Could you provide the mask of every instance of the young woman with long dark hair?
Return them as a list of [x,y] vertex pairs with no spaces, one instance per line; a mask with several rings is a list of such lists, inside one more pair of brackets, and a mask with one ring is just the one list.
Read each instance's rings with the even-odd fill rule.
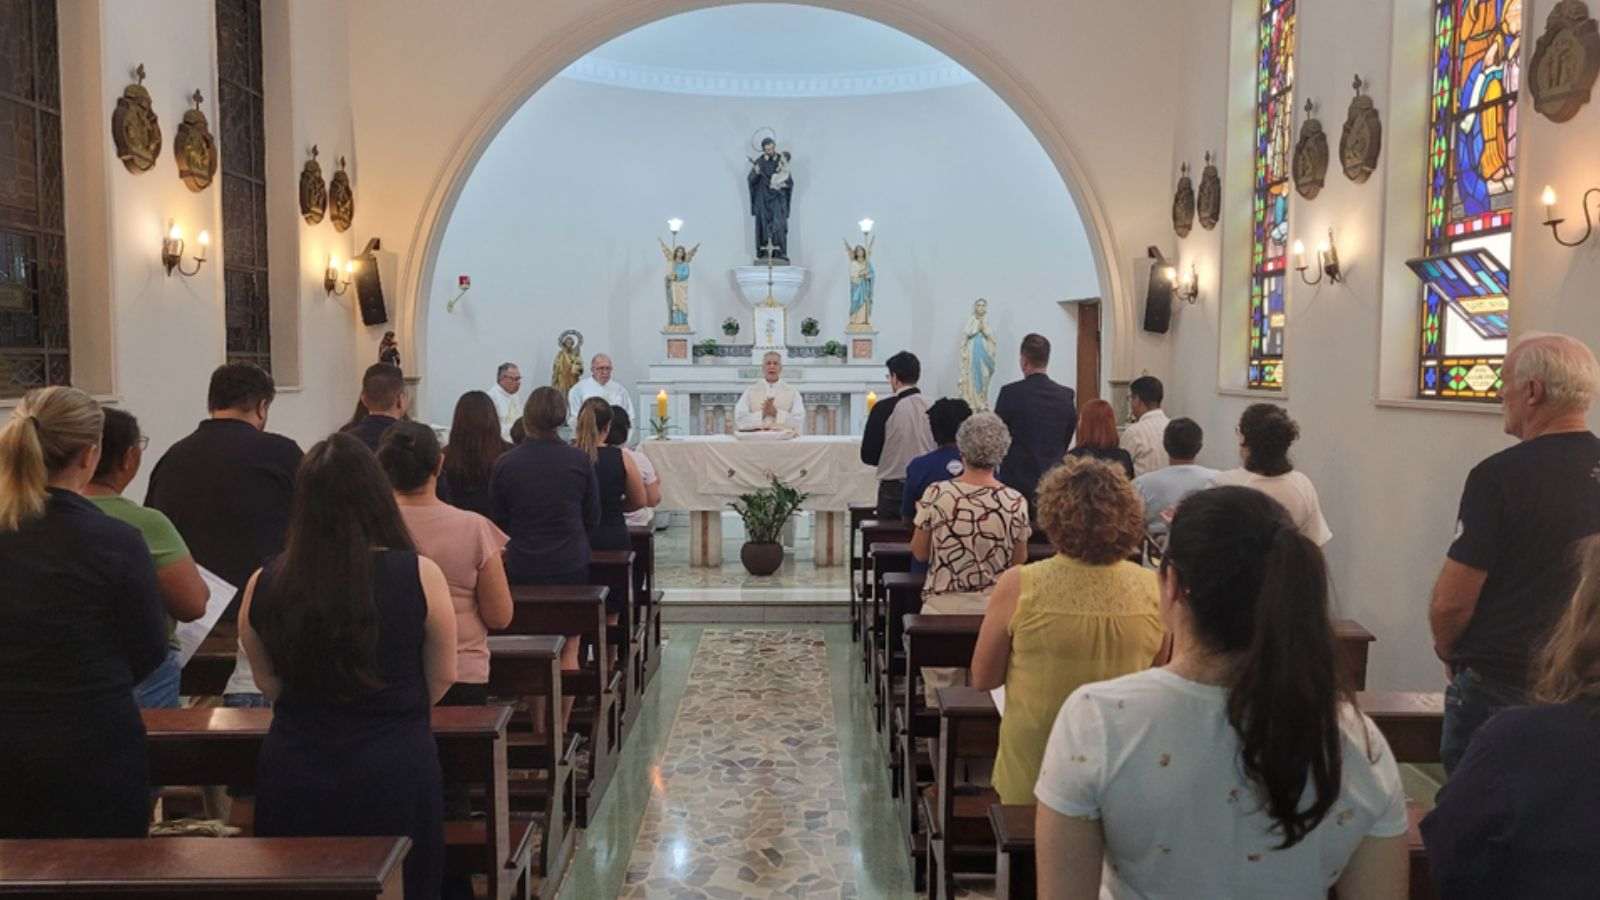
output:
[[1174,638],[1174,654],[1167,666],[1085,686],[1070,695],[1057,717],[1035,789],[1040,897],[1135,897],[1324,898],[1335,885],[1341,897],[1403,898],[1407,889],[1406,811],[1397,765],[1383,737],[1339,685],[1338,662],[1329,614],[1327,570],[1318,547],[1298,531],[1281,505],[1259,491],[1227,486],[1190,495],[1176,510],[1161,576],[1161,613]]
[[307,453],[298,474],[285,551],[256,572],[247,585],[239,618],[240,638],[262,692],[274,702],[274,718],[259,757],[255,830],[261,836],[408,835],[414,843],[405,861],[406,896],[438,897],[443,865],[442,789],[439,762],[430,724],[430,707],[444,695],[456,678],[456,624],[448,585],[438,565],[417,555],[377,458],[356,438],[340,432],[319,443]]
[[496,462],[512,445],[503,439],[498,414],[493,401],[486,392],[473,390],[466,392],[459,398],[454,410],[449,436],[449,444],[444,451],[444,467],[438,477],[436,490],[438,498],[448,504],[486,517],[490,516],[489,482]]

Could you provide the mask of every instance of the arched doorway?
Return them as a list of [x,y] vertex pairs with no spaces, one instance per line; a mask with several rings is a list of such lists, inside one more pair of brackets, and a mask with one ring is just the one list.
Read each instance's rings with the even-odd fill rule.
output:
[[[502,83],[492,100],[478,112],[438,174],[419,217],[408,254],[401,260],[399,325],[409,360],[426,359],[426,306],[430,301],[440,247],[451,215],[474,166],[511,116],[542,86],[582,55],[611,39],[646,24],[687,11],[726,4],[673,0],[641,0],[611,7],[554,36],[531,52]],[[833,9],[872,19],[928,44],[953,59],[993,90],[1020,118],[1054,164],[1081,216],[1096,266],[1100,294],[1109,306],[1105,324],[1108,374],[1114,378],[1131,368],[1133,323],[1129,278],[1111,254],[1116,242],[1105,208],[1075,157],[1069,141],[1040,100],[1035,88],[1012,74],[1003,60],[932,14],[888,0],[857,0],[849,3],[814,0],[803,5]]]

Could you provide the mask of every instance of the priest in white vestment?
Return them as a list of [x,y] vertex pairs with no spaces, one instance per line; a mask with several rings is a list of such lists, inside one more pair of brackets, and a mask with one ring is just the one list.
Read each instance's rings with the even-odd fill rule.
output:
[[786,430],[798,434],[802,433],[805,419],[805,406],[800,392],[781,379],[783,363],[781,353],[769,352],[763,358],[763,380],[745,390],[738,401],[735,420],[736,428],[741,431],[772,430]]
[[497,370],[496,383],[488,389],[487,393],[496,408],[503,439],[510,441],[510,430],[515,421],[522,417],[524,410],[524,403],[520,395],[521,379],[520,370],[516,364],[507,362],[501,364]]
[[580,409],[584,402],[592,397],[604,397],[609,404],[626,409],[632,418],[635,414],[629,393],[624,386],[612,378],[614,368],[612,359],[604,354],[597,354],[591,359],[589,375],[577,382],[568,392],[568,428],[575,427]]

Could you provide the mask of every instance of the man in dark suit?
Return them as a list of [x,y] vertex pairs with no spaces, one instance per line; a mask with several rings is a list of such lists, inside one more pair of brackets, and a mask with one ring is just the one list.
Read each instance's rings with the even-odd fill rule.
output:
[[405,416],[409,404],[401,371],[397,366],[386,363],[378,363],[369,367],[364,374],[360,402],[368,414],[362,419],[346,426],[341,430],[356,437],[375,452],[383,436],[397,421]]
[[1021,492],[1027,499],[1032,513],[1036,487],[1043,474],[1063,459],[1075,430],[1077,414],[1073,389],[1057,383],[1047,376],[1051,348],[1048,339],[1041,335],[1030,333],[1022,340],[1020,366],[1024,376],[1021,380],[1002,386],[993,410],[1007,424],[1013,441],[1000,469],[999,477],[1007,485]]

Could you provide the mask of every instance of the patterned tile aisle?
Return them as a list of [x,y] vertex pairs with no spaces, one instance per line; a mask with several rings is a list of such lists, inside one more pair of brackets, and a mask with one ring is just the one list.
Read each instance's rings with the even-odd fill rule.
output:
[[827,650],[821,630],[715,629],[704,632],[670,738],[663,754],[625,877],[624,897],[722,898],[856,897],[855,865],[829,678]]

